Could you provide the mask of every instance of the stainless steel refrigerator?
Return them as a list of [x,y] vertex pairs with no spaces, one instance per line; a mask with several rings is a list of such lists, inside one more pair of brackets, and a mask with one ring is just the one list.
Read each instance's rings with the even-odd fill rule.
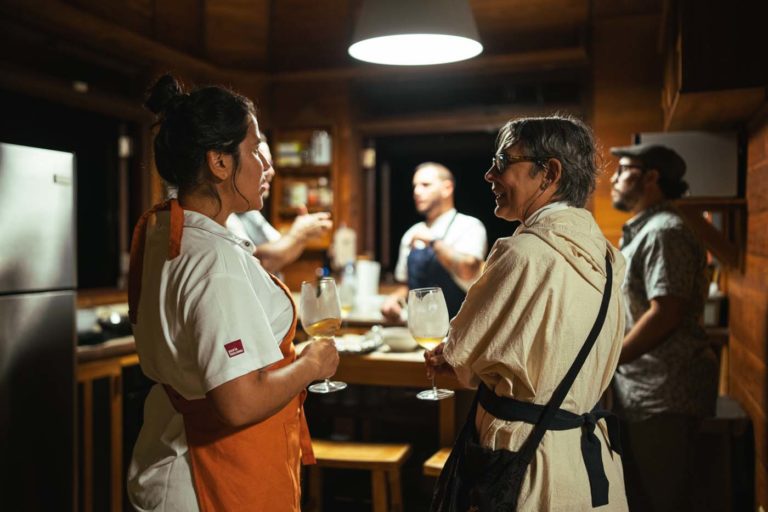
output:
[[75,374],[75,299],[76,277],[75,254],[75,159],[74,154],[0,143],[0,509],[11,511],[64,511],[73,509],[76,483]]

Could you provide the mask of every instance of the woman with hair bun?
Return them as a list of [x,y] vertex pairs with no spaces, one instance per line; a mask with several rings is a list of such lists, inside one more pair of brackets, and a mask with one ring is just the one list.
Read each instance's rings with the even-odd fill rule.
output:
[[334,374],[339,357],[331,340],[317,341],[297,356],[292,344],[296,326],[295,306],[286,287],[261,267],[249,242],[232,235],[224,226],[229,214],[262,208],[267,179],[274,171],[259,150],[262,137],[251,101],[223,87],[201,87],[186,93],[175,78],[165,74],[151,87],[145,106],[158,116],[154,147],[156,168],[163,179],[178,189],[178,197],[152,208],[139,219],[132,240],[129,294],[130,315],[142,371],[156,382],[146,400],[143,426],[134,450],[128,477],[128,493],[135,509],[145,511],[300,510],[299,464],[315,462],[302,406],[308,383]]

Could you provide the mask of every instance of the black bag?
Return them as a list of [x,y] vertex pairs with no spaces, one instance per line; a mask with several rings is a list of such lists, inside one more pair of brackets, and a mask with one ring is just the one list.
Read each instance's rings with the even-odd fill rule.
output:
[[502,449],[492,450],[481,445],[475,425],[475,420],[480,391],[476,395],[466,421],[443,468],[436,484],[430,509],[433,512],[512,512],[516,510],[521,488],[528,468],[542,439],[583,364],[603,326],[612,289],[612,267],[606,255],[606,266],[607,278],[598,316],[584,344],[569,370],[556,389],[531,433],[518,452]]
[[431,509],[434,512],[507,511],[514,511],[526,472],[535,452],[535,448],[531,450],[530,437],[519,451],[515,452],[503,449],[493,450],[480,445],[475,425],[475,416],[477,408],[476,396],[464,426],[440,475],[434,492]]

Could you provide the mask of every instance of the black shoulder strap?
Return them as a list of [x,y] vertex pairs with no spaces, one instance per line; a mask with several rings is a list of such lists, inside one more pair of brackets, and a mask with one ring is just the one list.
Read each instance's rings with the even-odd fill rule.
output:
[[543,411],[539,420],[520,451],[521,456],[527,461],[531,461],[550,423],[566,396],[583,365],[597,338],[602,329],[606,316],[612,290],[612,266],[608,255],[606,255],[606,270],[607,276],[602,300],[597,318],[586,340],[565,376],[561,381]]

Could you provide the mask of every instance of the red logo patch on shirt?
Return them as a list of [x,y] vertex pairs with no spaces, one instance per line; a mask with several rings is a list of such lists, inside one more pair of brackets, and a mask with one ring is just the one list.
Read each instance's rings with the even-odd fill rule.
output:
[[225,344],[224,346],[227,351],[228,355],[230,358],[238,355],[244,353],[244,349],[242,343],[243,342],[239,339],[232,342]]

